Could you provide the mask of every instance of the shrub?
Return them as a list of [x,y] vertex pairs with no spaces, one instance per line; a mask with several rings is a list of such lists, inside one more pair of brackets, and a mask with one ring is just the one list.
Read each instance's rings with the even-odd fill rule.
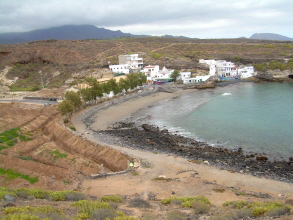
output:
[[149,202],[143,199],[139,198],[135,198],[131,200],[130,200],[129,204],[131,207],[144,208],[150,208],[151,206]]
[[171,201],[171,204],[180,205],[182,204],[182,200],[176,199],[175,199]]
[[82,193],[76,192],[73,192],[65,194],[65,197],[67,201],[74,201],[85,200],[86,198],[86,196]]
[[185,214],[184,214],[181,212],[177,210],[175,211],[174,211],[167,213],[167,219],[170,220],[185,220],[186,218]]
[[288,207],[281,207],[279,208],[278,208],[267,211],[266,215],[268,216],[275,217],[284,215],[288,213],[290,213],[290,208]]
[[193,203],[192,208],[194,209],[194,213],[197,214],[203,214],[208,213],[210,209],[209,205],[206,204],[201,202],[196,201],[194,202]]
[[[211,204],[209,200],[205,197],[201,196],[197,196],[193,197],[175,197],[163,199],[161,202],[163,203],[161,204],[169,204],[174,200],[178,200],[182,201],[182,205],[183,207],[184,203],[186,203],[192,201],[196,201],[201,202],[207,204]],[[192,206],[193,205],[189,206],[192,207]]]
[[122,201],[122,197],[118,195],[112,195],[110,196],[104,196],[101,198],[101,202],[116,202],[121,203]]
[[98,209],[94,211],[91,214],[91,218],[89,219],[97,220],[114,219],[117,215],[114,210],[105,208],[101,208],[103,209]]
[[70,129],[74,131],[76,131],[76,128],[73,126],[69,126]]
[[114,220],[136,220],[136,218],[127,216],[117,216],[119,217],[115,217]]
[[235,214],[231,216],[231,219],[235,220],[244,219],[248,218],[253,217],[252,210],[250,209],[244,209],[246,208],[238,210]]
[[9,214],[5,216],[4,220],[38,220],[41,219],[37,216],[30,214],[26,214],[20,213],[22,214]]

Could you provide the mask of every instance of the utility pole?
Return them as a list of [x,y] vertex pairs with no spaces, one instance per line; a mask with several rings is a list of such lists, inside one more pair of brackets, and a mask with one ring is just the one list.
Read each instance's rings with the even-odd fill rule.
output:
[[39,71],[41,77],[41,81],[42,89],[44,89],[44,85],[43,80],[42,71]]

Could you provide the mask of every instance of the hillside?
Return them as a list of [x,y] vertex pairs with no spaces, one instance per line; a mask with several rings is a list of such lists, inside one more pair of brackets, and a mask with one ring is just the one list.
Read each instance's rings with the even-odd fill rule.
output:
[[[1,75],[5,74],[8,79],[16,82],[14,86],[15,89],[27,87],[31,89],[40,88],[40,70],[46,87],[51,88],[58,88],[63,85],[65,81],[76,74],[80,76],[90,76],[94,75],[98,78],[110,73],[108,68],[109,64],[118,64],[118,56],[122,54],[137,53],[144,59],[144,64],[160,65],[161,69],[164,66],[171,69],[186,70],[196,72],[201,68],[198,64],[198,59],[224,59],[245,64],[249,64],[265,62],[272,60],[283,62],[285,58],[292,58],[293,50],[293,46],[292,42],[257,40],[240,38],[236,39],[212,39],[208,40],[177,38],[166,38],[151,37],[147,38],[140,38],[105,40],[57,40],[35,41],[30,43],[20,44],[9,44],[1,45],[0,50],[0,67]],[[6,85],[3,81],[2,84]]]

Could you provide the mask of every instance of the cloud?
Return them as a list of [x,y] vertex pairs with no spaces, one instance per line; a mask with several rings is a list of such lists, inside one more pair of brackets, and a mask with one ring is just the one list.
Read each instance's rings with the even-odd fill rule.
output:
[[232,37],[249,36],[256,32],[273,32],[293,37],[292,22],[293,0],[227,0],[219,2],[214,0],[197,1],[193,0],[112,0],[52,0],[48,1],[30,0],[0,0],[0,18],[1,22],[0,27],[1,32],[27,31],[70,24],[91,24],[113,30],[118,30],[134,34],[162,35],[166,34],[190,36],[188,37],[211,38]]

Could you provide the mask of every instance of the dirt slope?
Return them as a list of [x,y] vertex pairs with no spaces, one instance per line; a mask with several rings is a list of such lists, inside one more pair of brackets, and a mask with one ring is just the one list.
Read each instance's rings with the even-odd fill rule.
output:
[[11,187],[37,187],[47,189],[75,189],[80,182],[88,175],[99,173],[101,169],[100,164],[103,164],[105,171],[120,171],[127,168],[127,161],[131,158],[119,152],[108,147],[94,144],[76,135],[62,124],[61,116],[54,106],[45,107],[40,105],[25,104],[17,103],[11,103],[7,104],[0,104],[0,133],[6,130],[21,127],[20,132],[24,135],[28,134],[32,140],[26,141],[22,141],[17,137],[14,146],[0,150],[0,167],[6,169],[10,168],[17,172],[28,175],[31,177],[39,176],[39,181],[33,184],[29,184],[26,180],[21,179],[7,180],[5,175],[0,178],[0,185],[8,185]]

